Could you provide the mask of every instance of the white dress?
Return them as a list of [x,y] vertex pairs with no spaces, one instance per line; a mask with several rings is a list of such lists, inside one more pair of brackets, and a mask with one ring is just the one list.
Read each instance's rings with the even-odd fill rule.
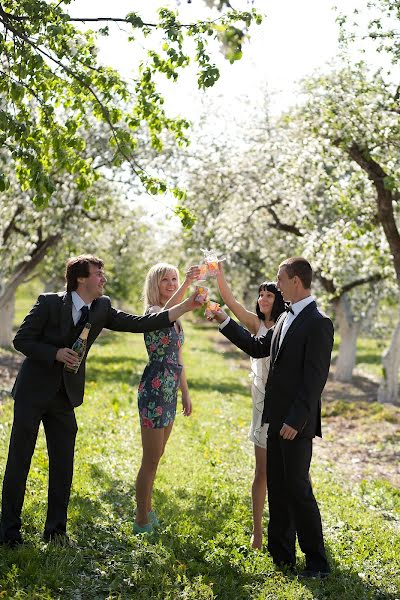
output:
[[[259,447],[266,448],[266,444],[268,424],[261,425],[262,416],[264,405],[265,387],[268,375],[270,363],[270,357],[256,359],[251,357],[251,371],[250,375],[252,378],[252,420],[248,436],[249,440]],[[258,338],[264,336],[269,330],[262,321],[255,337]]]

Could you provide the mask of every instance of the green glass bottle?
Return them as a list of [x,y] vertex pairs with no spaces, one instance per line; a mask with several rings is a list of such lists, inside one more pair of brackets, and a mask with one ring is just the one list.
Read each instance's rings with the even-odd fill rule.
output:
[[87,345],[87,339],[91,325],[88,321],[85,325],[81,333],[77,339],[72,346],[72,350],[76,352],[78,356],[78,362],[74,367],[70,367],[65,364],[64,367],[65,370],[70,373],[76,374],[79,368],[85,354]]

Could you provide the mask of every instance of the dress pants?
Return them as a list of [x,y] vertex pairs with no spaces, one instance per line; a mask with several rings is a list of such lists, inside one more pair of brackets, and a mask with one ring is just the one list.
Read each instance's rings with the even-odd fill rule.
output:
[[77,427],[74,411],[64,389],[60,389],[55,396],[43,398],[36,402],[23,398],[14,403],[14,418],[10,441],[8,459],[3,483],[2,502],[2,511],[0,525],[0,539],[5,542],[20,539],[21,515],[24,498],[27,478],[37,438],[40,422],[43,422],[45,433],[49,460],[48,507],[44,533],[45,537],[55,533],[66,533],[67,512],[73,473],[74,450]]
[[296,533],[301,550],[305,553],[306,562],[306,568],[315,571],[329,571],[324,545],[320,512],[313,493],[309,472],[312,454],[312,438],[296,438],[292,441],[284,439],[277,433],[268,435],[267,444],[267,475],[269,514],[268,537],[268,549],[275,564],[294,566],[296,561],[295,550]]

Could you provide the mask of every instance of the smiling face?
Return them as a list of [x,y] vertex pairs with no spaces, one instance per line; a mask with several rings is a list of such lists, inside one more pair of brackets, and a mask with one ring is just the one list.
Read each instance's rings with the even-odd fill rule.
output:
[[173,270],[167,270],[163,276],[159,284],[160,301],[163,307],[170,298],[171,298],[178,288],[179,285],[177,273]]
[[260,289],[258,300],[258,305],[260,309],[261,313],[262,313],[269,319],[275,299],[275,294],[267,290]]
[[83,300],[88,303],[103,295],[104,287],[107,280],[103,268],[90,263],[89,268],[89,277],[78,277],[78,286],[76,291]]

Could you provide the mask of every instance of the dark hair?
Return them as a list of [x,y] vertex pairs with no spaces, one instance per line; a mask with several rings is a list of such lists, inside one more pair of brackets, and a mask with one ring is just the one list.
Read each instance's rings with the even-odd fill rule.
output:
[[[274,302],[271,311],[270,320],[276,322],[281,313],[285,311],[285,306],[283,298],[281,293],[277,286],[274,282],[264,282],[259,286],[258,293],[262,291],[268,291],[274,294],[275,296]],[[257,315],[261,320],[265,321],[265,315],[261,311],[257,301],[256,306],[256,311]]]
[[103,268],[105,262],[93,255],[80,255],[75,257],[71,257],[66,263],[65,278],[68,292],[75,291],[78,287],[78,278],[87,278],[90,274],[90,265],[94,265],[99,268]]
[[301,257],[291,257],[280,264],[280,268],[284,267],[290,279],[296,276],[301,280],[302,284],[305,289],[310,289],[313,275],[312,268],[309,262],[305,258]]

